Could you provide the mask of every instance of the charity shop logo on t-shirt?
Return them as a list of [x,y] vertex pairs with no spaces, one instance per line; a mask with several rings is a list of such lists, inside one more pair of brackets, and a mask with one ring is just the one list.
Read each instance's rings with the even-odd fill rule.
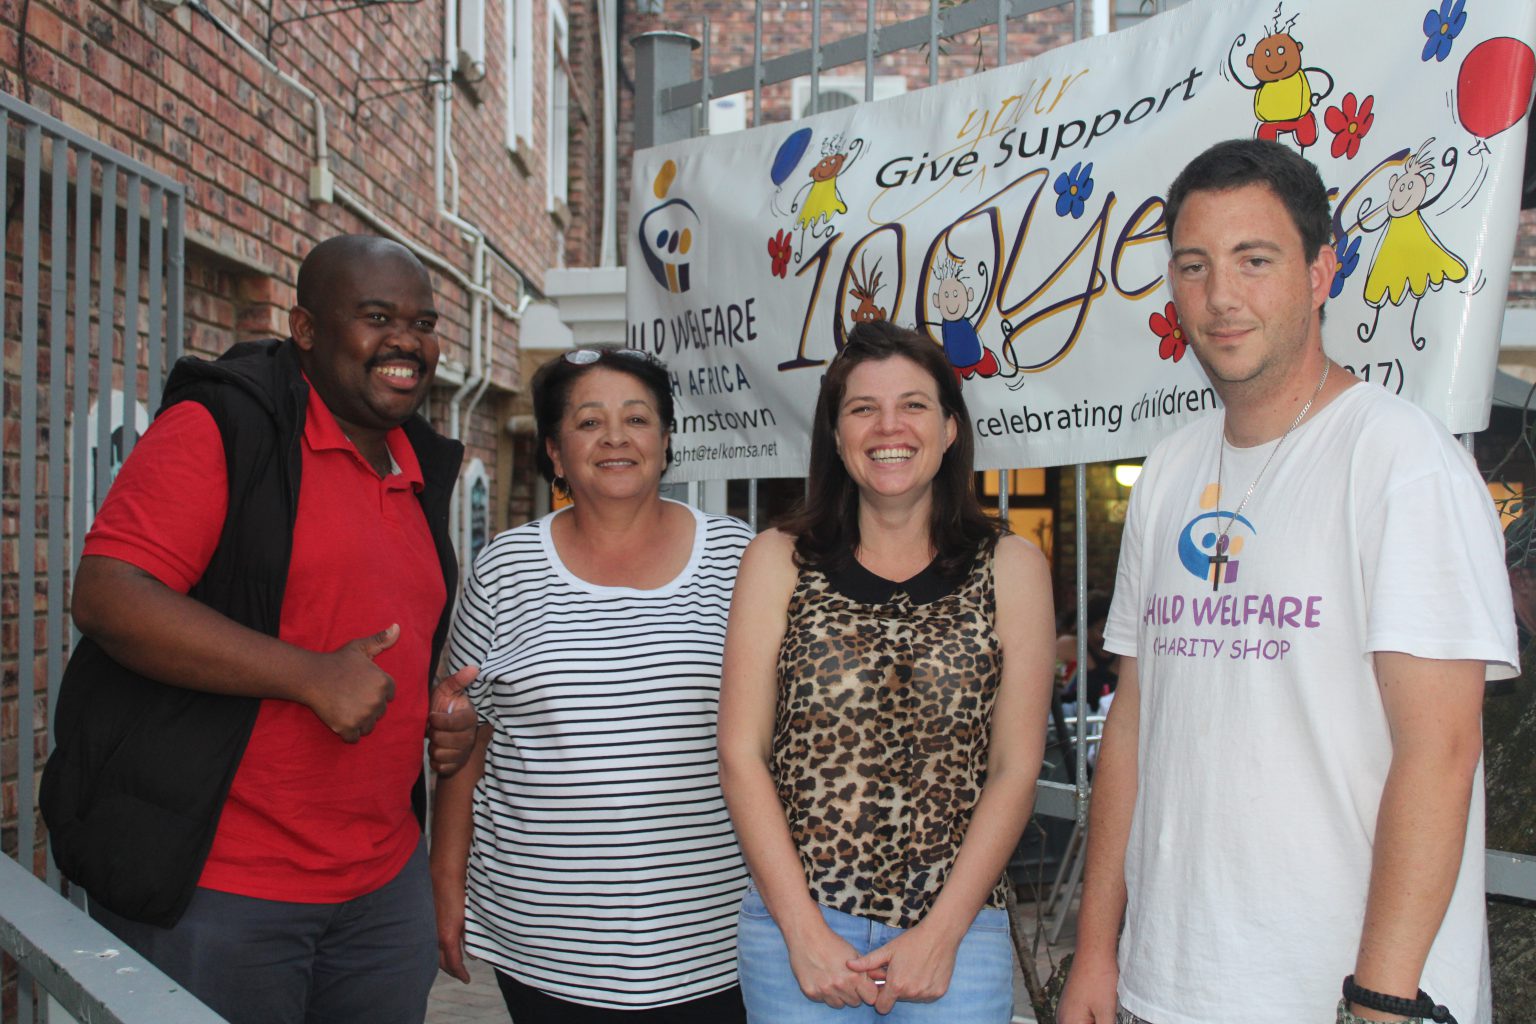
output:
[[1142,625],[1151,628],[1152,655],[1191,658],[1222,658],[1274,661],[1284,659],[1293,647],[1293,636],[1322,626],[1322,599],[1321,595],[1271,593],[1252,590],[1253,579],[1244,580],[1241,573],[1246,548],[1257,542],[1258,531],[1249,519],[1235,511],[1219,509],[1219,489],[1215,483],[1205,486],[1199,504],[1200,509],[1176,535],[1177,555],[1183,570],[1210,587],[1190,592],[1148,595]]
[[1213,592],[1238,581],[1241,562],[1240,556],[1246,544],[1257,532],[1251,521],[1245,517],[1219,508],[1219,484],[1213,483],[1204,487],[1199,504],[1201,511],[1188,522],[1178,535],[1178,555],[1181,563],[1193,576],[1211,583]]

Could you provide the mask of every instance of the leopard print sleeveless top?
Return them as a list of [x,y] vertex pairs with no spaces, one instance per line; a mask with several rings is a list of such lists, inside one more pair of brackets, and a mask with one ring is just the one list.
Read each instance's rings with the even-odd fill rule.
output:
[[[1001,672],[1001,645],[994,629],[994,557],[987,552],[961,580],[940,580],[933,565],[902,585],[883,580],[857,565],[835,581],[819,569],[802,569],[788,606],[788,624],[778,659],[778,701],[770,767],[814,900],[833,909],[901,928],[913,927],[925,917],[948,877],[985,781],[992,712]],[[987,902],[988,907],[1005,907],[1004,879],[1000,877]]]

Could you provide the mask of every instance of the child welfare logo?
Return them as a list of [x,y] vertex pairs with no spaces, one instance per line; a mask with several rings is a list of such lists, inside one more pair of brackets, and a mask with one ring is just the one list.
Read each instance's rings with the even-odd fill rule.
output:
[[1224,586],[1238,583],[1244,548],[1259,532],[1249,518],[1218,508],[1219,488],[1214,482],[1204,488],[1199,504],[1200,510],[1178,533],[1176,543],[1180,564],[1194,577],[1211,585],[1209,593],[1152,595],[1145,610],[1144,624],[1152,627],[1152,655],[1202,659],[1221,658],[1236,660],[1281,661],[1293,650],[1293,634],[1321,627],[1321,595],[1297,595],[1221,590]]
[[1211,483],[1203,490],[1199,504],[1203,511],[1188,522],[1178,536],[1178,552],[1181,563],[1195,577],[1212,582],[1212,591],[1218,591],[1221,585],[1238,581],[1240,561],[1237,557],[1243,549],[1246,538],[1256,534],[1253,524],[1243,516],[1219,509],[1219,483]]

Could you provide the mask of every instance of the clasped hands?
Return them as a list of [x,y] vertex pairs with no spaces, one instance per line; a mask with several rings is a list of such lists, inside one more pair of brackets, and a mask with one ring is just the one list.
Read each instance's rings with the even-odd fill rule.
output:
[[827,928],[798,955],[791,953],[791,966],[803,993],[810,999],[838,1008],[872,1004],[881,1015],[889,1013],[897,1001],[931,1002],[945,995],[952,975],[956,946],[930,937],[920,924],[860,957],[854,947]]

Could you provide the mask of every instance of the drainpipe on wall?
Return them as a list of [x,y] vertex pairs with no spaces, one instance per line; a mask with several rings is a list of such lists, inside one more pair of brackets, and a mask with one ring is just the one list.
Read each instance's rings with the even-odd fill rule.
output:
[[[492,333],[482,329],[486,302],[481,293],[475,293],[470,304],[470,370],[449,401],[451,437],[462,440],[463,430],[474,407],[463,408],[463,399],[490,378],[488,362],[489,346],[484,344],[484,336]],[[475,279],[484,286],[486,275],[486,244],[483,236],[475,236],[473,262]]]
[[[458,228],[475,245],[474,272],[477,287],[472,293],[470,313],[472,342],[470,372],[450,400],[451,436],[461,440],[468,422],[490,382],[494,333],[483,321],[488,319],[484,305],[492,297],[484,231],[458,214],[459,174],[452,144],[452,113],[453,85],[450,76],[438,88],[435,108],[434,155],[434,194],[439,215]],[[458,0],[445,0],[442,65],[446,77],[456,64]],[[451,173],[452,192],[450,200],[448,180]],[[520,318],[521,307],[512,317]]]
[[209,21],[222,33],[269,71],[312,104],[314,111],[315,163],[309,174],[309,197],[312,202],[333,202],[334,179],[329,163],[326,116],[323,104],[315,92],[279,67],[261,51],[213,13],[202,0],[187,0],[187,7]]
[[601,238],[599,265],[607,267],[616,265],[616,133],[616,26],[612,0],[597,0],[603,101],[602,119],[603,125],[603,181]]
[[[476,408],[481,399],[492,383],[491,360],[493,355],[494,337],[491,320],[492,309],[488,301],[484,310],[485,321],[482,333],[483,345],[483,365],[484,371],[477,389],[470,397],[468,407],[471,411]],[[484,270],[486,284],[488,291],[492,288],[489,246]]]

